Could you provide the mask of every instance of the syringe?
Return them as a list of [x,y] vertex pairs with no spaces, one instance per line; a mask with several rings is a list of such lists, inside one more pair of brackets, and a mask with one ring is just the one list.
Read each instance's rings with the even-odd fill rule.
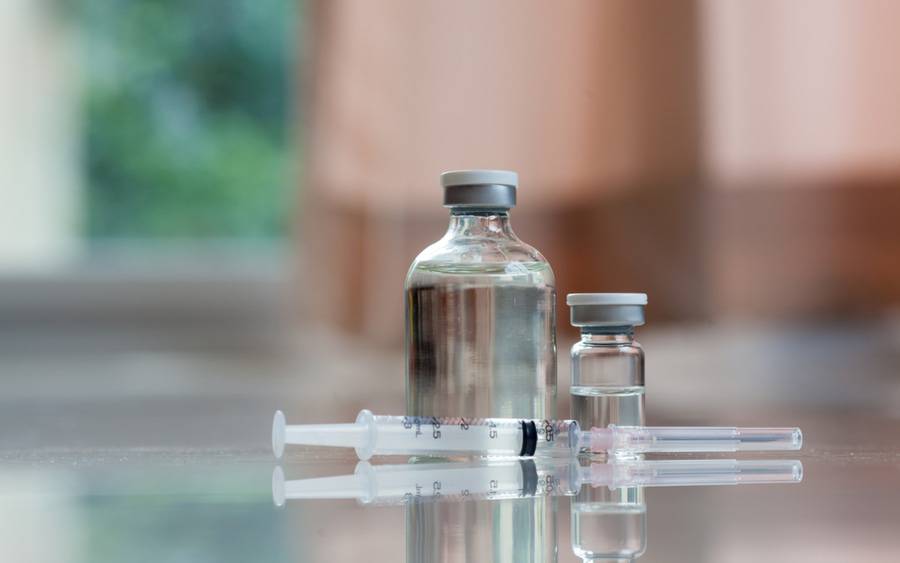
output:
[[355,474],[286,481],[282,469],[277,466],[273,473],[272,487],[274,504],[281,506],[288,499],[355,499],[364,504],[399,504],[429,500],[463,500],[472,499],[495,500],[553,495],[575,496],[584,484],[595,487],[676,486],[793,483],[802,481],[802,463],[795,460],[740,460],[718,459],[692,460],[614,461],[581,466],[576,460],[520,459],[457,463],[432,463],[373,466],[364,461],[357,464]]
[[274,414],[272,438],[275,456],[281,458],[286,444],[353,447],[361,460],[367,460],[373,455],[420,455],[441,456],[466,454],[496,457],[572,456],[582,452],[601,452],[638,454],[660,452],[714,452],[796,450],[802,447],[802,435],[799,428],[671,427],[610,426],[582,431],[575,420],[540,420],[500,418],[468,418],[389,416],[373,415],[369,410],[362,410],[353,424],[288,425],[281,410]]

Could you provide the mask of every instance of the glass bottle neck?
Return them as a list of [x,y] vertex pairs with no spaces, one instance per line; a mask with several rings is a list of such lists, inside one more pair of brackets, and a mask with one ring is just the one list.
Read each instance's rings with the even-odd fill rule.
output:
[[581,342],[586,344],[601,345],[611,345],[629,344],[634,341],[634,326],[623,326],[621,327],[583,327],[581,333]]
[[481,211],[452,209],[447,235],[455,237],[515,238],[510,224],[508,211],[502,210],[487,210]]

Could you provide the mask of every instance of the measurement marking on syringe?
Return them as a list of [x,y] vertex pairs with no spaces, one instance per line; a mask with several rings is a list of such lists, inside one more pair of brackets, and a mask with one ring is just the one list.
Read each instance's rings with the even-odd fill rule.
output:
[[548,442],[553,442],[555,434],[554,432],[554,428],[552,424],[549,420],[544,420],[543,423],[544,424],[543,428],[545,436],[545,440]]
[[440,429],[441,425],[439,420],[435,417],[432,417],[432,437],[435,439],[441,439],[441,433]]
[[[456,426],[460,431],[466,431],[471,429],[474,421],[477,427],[482,425],[479,419],[469,419],[461,418],[455,419],[450,419],[434,417],[426,417],[404,416],[400,421],[402,428],[413,431],[415,437],[423,436],[425,434],[422,429],[423,423],[431,425],[431,438],[435,440],[440,440],[444,438],[442,427]],[[488,428],[488,438],[495,439],[499,437],[498,425],[492,421],[488,421],[485,426]]]

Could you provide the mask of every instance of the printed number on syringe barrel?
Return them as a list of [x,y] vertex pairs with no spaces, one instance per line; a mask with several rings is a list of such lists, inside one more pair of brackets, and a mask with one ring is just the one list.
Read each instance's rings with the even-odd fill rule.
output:
[[395,417],[373,415],[378,434],[378,454],[406,454],[413,448],[422,448],[431,452],[447,451],[445,452],[476,451],[484,455],[513,456],[532,456],[538,451],[546,453],[556,448],[562,453],[569,454],[576,442],[578,426],[574,421],[527,420],[505,419],[476,419],[403,416],[397,425]]

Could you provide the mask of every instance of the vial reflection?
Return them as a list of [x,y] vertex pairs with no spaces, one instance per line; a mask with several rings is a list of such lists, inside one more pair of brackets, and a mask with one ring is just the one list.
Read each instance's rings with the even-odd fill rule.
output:
[[584,561],[630,561],[639,557],[644,553],[647,544],[646,515],[646,507],[643,487],[625,487],[614,489],[603,487],[583,487],[571,502],[571,539],[573,552]]

